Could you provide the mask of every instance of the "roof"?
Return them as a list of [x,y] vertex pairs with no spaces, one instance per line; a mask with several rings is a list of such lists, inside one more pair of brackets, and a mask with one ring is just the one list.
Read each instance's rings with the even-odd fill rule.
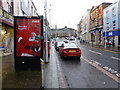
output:
[[74,43],[70,43],[68,44],[64,44],[64,49],[71,48],[78,48]]

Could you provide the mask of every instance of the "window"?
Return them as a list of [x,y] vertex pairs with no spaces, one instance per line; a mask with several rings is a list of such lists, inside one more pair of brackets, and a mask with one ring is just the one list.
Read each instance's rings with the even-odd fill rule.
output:
[[33,16],[33,7],[31,5],[31,12]]
[[29,0],[28,1],[28,9],[30,4]]
[[109,30],[109,26],[107,26],[106,29]]
[[110,27],[109,23],[106,23],[106,29],[109,30],[109,25]]
[[113,17],[116,16],[116,10],[114,6],[112,9],[112,15]]
[[113,29],[116,29],[116,23],[115,19],[112,23],[113,27]]
[[8,12],[12,14],[12,9],[11,2],[7,2],[8,8]]
[[109,18],[109,11],[110,10],[106,11],[106,20],[110,19]]

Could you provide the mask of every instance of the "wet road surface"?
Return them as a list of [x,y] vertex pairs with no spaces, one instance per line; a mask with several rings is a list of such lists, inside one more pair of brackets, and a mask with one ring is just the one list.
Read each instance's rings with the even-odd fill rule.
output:
[[71,59],[65,59],[63,60],[59,59],[59,61],[60,61],[62,65],[61,65],[65,76],[70,88],[118,88],[118,83],[113,80],[100,71],[98,70],[94,67],[89,64],[82,59],[81,58],[81,62],[77,61],[79,60]]
[[[107,75],[100,71],[95,67],[91,65],[87,62],[81,58],[81,61],[77,60],[73,58],[69,58],[61,59],[61,58],[58,52],[56,52],[57,54],[56,58],[57,57],[59,58],[59,62],[61,62],[61,66],[65,77],[68,84],[69,88],[111,88],[115,89],[116,87],[118,90],[119,85],[118,82],[115,81],[111,78],[107,76]],[[109,57],[109,53],[105,55],[106,52],[102,51],[103,54],[105,58],[101,57],[101,53],[100,53],[96,50],[95,54],[93,50],[93,48],[90,52],[89,48],[83,47],[80,46],[80,47],[82,51],[82,56],[83,56],[89,60],[96,60],[101,61],[101,62],[103,66],[106,65],[106,67],[109,63],[110,65],[108,66],[113,66],[110,68],[115,68],[113,69],[118,70],[118,61],[108,63],[108,60],[105,59]],[[115,57],[117,57],[117,54],[114,54]],[[109,60],[112,61],[114,60]],[[97,55],[96,53],[97,51]]]

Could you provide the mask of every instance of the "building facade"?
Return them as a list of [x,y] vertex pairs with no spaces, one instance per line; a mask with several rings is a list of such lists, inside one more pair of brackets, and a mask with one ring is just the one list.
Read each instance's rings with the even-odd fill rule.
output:
[[103,21],[104,19],[103,28],[103,43],[105,46],[105,41],[111,44],[111,46],[116,46],[117,48],[119,44],[120,46],[120,8],[119,10],[120,6],[120,1],[118,0],[118,1],[112,4],[106,8],[104,9],[103,14]]
[[101,45],[102,43],[102,39],[103,25],[103,9],[110,5],[112,3],[101,3],[101,4],[97,6],[93,6],[90,12],[90,28],[89,32],[91,35],[91,43],[95,44],[96,45]]
[[78,30],[79,31],[77,31],[79,39],[81,40],[82,38],[82,18],[77,26]]
[[0,6],[0,50],[4,50],[4,52],[12,52],[13,50],[13,39],[14,35],[13,37],[14,25],[13,24],[14,20],[13,16],[14,12],[14,9],[13,4],[14,4],[13,0],[3,0],[5,1],[1,0],[0,3],[1,3]]
[[52,38],[61,37],[69,37],[73,36],[76,37],[77,36],[76,31],[75,29],[69,28],[68,28],[65,26],[66,27],[62,28],[51,29],[51,32]]
[[90,24],[89,21],[90,23],[90,9],[87,9],[87,10],[82,18],[81,25],[81,36],[82,38],[81,39],[86,41],[87,42],[91,41],[90,40],[89,28]]
[[33,2],[31,1],[33,0],[16,0],[18,1],[14,0],[0,0],[0,50],[6,52],[12,52],[14,49],[14,16],[38,16],[36,7],[35,6]]
[[32,0],[16,0],[18,1],[14,0],[14,16],[38,16],[37,10]]

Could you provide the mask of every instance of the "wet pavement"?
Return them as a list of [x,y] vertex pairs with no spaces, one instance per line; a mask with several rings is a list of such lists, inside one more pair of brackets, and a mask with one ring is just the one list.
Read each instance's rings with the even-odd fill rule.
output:
[[31,68],[30,70],[30,68],[25,70],[23,69],[20,70],[22,71],[15,72],[14,65],[14,61],[13,56],[11,53],[10,55],[4,56],[2,58],[2,68],[3,66],[2,71],[2,87],[3,89],[10,88],[14,88],[12,89],[17,88],[37,88],[37,89],[41,88],[41,71],[39,70],[35,70]]
[[51,54],[49,60],[49,64],[48,62],[45,66],[45,89],[50,89],[57,88],[55,89],[62,88],[68,88],[67,82],[66,82],[63,71],[62,70],[61,63],[60,65],[59,59],[56,53],[54,46],[51,46]]

